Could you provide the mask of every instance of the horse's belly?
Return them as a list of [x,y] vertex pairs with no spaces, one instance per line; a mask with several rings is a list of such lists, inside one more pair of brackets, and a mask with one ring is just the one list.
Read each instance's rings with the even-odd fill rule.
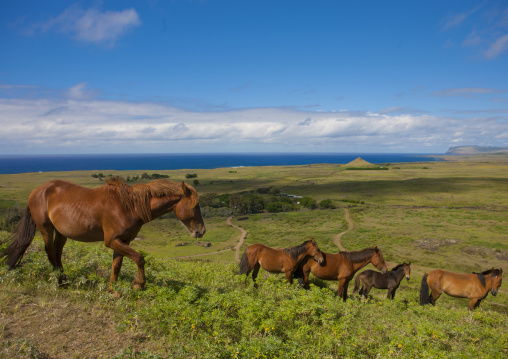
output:
[[335,271],[331,271],[325,267],[321,267],[320,265],[316,265],[311,268],[311,271],[314,276],[322,280],[330,280],[330,281],[334,280],[338,280],[338,275]]
[[284,270],[283,265],[282,265],[276,261],[274,264],[272,261],[263,259],[260,259],[259,262],[260,266],[265,270],[269,272],[275,273],[279,273],[284,272]]

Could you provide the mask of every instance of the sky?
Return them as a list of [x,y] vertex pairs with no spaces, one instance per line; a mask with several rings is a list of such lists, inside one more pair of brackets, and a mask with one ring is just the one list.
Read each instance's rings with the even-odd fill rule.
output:
[[508,1],[432,0],[395,1],[276,0],[68,1],[17,0],[0,2],[0,155],[23,154],[277,152],[386,153],[444,153],[452,146],[508,146]]

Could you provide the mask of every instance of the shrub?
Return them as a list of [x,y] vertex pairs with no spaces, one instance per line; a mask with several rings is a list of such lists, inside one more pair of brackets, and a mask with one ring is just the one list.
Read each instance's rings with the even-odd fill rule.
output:
[[320,202],[320,207],[323,208],[327,208],[332,209],[336,208],[332,201],[329,199],[325,199]]
[[308,197],[304,197],[300,199],[300,204],[307,208],[312,209],[318,208],[316,200]]

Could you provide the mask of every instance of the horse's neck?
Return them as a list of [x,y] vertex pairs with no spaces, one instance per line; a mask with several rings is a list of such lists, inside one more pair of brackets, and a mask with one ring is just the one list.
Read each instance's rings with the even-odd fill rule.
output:
[[400,282],[404,276],[405,274],[404,268],[402,266],[395,271],[388,272],[394,274],[398,282]]
[[152,219],[157,218],[169,212],[173,211],[175,205],[182,199],[179,197],[155,197],[151,199],[151,209]]
[[485,281],[485,287],[487,292],[491,290],[492,288],[492,279],[491,275],[486,275],[485,277],[484,275]]
[[356,271],[364,267],[368,264],[371,263],[371,258],[368,258],[360,262],[354,263],[352,263],[354,270]]

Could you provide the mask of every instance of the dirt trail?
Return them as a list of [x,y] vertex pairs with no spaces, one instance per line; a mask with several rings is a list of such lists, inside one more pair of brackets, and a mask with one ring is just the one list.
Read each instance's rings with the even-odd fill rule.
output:
[[229,225],[241,231],[241,235],[240,239],[238,243],[235,247],[235,258],[237,262],[240,262],[240,249],[244,241],[247,231],[244,229],[231,223],[232,216],[230,216],[229,218],[228,216],[227,222]]
[[344,208],[345,216],[345,218],[348,224],[348,229],[345,231],[336,235],[334,238],[334,243],[338,246],[341,251],[348,251],[342,246],[341,241],[341,237],[349,232],[354,229],[354,224],[350,217],[350,214],[347,208]]
[[227,220],[227,224],[241,231],[241,235],[239,241],[235,247],[233,248],[216,251],[192,255],[175,257],[170,257],[170,259],[182,259],[202,256],[230,251],[234,249],[235,251],[235,260],[240,263],[240,249],[244,241],[245,237],[247,233],[246,230],[231,223],[232,216],[230,216]]

